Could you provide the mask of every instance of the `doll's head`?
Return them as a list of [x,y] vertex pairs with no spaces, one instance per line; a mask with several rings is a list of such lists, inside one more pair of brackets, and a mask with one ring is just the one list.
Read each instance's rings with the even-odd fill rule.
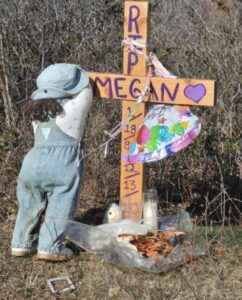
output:
[[40,73],[36,80],[37,86],[37,90],[34,91],[31,97],[31,100],[25,105],[24,110],[26,116],[31,120],[48,121],[49,117],[53,118],[64,112],[61,104],[59,103],[61,99],[71,98],[83,90],[89,84],[89,80],[88,76],[84,70],[78,66],[74,64],[61,63],[57,63],[49,66]]

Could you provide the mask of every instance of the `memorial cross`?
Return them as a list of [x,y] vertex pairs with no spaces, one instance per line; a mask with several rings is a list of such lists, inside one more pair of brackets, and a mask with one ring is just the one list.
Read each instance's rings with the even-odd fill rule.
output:
[[[137,110],[123,130],[121,140],[121,157],[127,154],[131,142],[134,137],[139,126],[143,120],[146,112],[148,103],[155,103],[196,106],[213,106],[215,103],[215,81],[211,80],[189,79],[152,77],[151,82],[151,93],[145,98],[145,102],[140,104]],[[117,74],[88,72],[94,91],[94,95],[98,97],[110,99],[118,99],[122,100],[122,118],[125,118],[132,110],[136,102],[137,96],[137,91],[141,92],[146,84],[147,70],[147,61],[144,55],[143,56],[125,46],[123,54],[123,74]],[[142,163],[129,163],[121,160],[120,197],[120,203],[123,213],[123,217],[135,220],[141,219],[140,211],[143,199],[144,183],[144,167]],[[125,1],[124,16],[124,38],[130,41],[142,41],[147,46],[139,50],[148,56],[149,28],[149,10],[150,6],[148,2],[129,1]]]

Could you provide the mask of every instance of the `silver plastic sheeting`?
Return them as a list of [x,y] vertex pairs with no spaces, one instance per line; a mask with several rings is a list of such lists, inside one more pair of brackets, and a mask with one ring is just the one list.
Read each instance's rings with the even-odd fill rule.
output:
[[[145,234],[150,230],[145,225],[135,222],[127,220],[124,220],[118,223],[101,225],[96,227],[73,221],[66,221],[66,239],[77,245],[88,252],[92,253],[99,256],[113,264],[136,268],[155,273],[165,272],[172,270],[192,260],[206,254],[202,250],[195,246],[192,246],[191,243],[185,243],[187,246],[178,243],[170,254],[165,258],[145,258],[138,252],[129,247],[119,243],[116,237],[120,234],[126,233],[129,234]],[[192,223],[189,214],[184,211],[181,211],[176,215],[160,218],[160,226],[161,230],[174,229],[182,230],[189,233],[192,229]],[[60,220],[56,220],[56,222],[64,222]]]

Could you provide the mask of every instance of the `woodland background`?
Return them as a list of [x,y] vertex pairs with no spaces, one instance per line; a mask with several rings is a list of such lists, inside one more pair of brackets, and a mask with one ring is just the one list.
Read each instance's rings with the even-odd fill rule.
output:
[[[187,148],[173,157],[148,165],[146,171],[146,188],[152,187],[158,189],[160,213],[167,214],[183,208],[187,209],[197,224],[241,225],[242,217],[242,202],[239,187],[239,170],[241,161],[242,79],[242,2],[238,0],[151,0],[151,48],[166,67],[179,77],[213,79],[217,80],[217,105],[212,108],[193,108],[193,112],[199,116],[202,121],[202,130],[200,136]],[[24,156],[33,143],[33,136],[30,124],[21,111],[22,106],[36,87],[35,80],[40,71],[51,63],[66,62],[78,64],[88,71],[113,72],[122,72],[123,0],[64,0],[38,0],[34,1],[22,0],[0,0],[0,125],[0,220],[3,229],[2,234],[4,249],[9,247],[9,239],[17,209],[15,190],[17,176]],[[88,119],[84,138],[86,155],[84,181],[80,199],[80,214],[88,214],[88,210],[106,207],[110,203],[119,200],[119,176],[120,138],[111,144],[108,157],[104,159],[103,152],[98,150],[98,146],[107,139],[104,130],[111,130],[121,119],[121,103],[117,100],[102,100],[95,98]],[[192,297],[180,299],[191,299],[199,294],[200,288],[196,285],[190,289]],[[156,298],[142,298],[143,293],[133,291],[131,299],[158,299]],[[25,298],[31,288],[25,288],[21,297],[15,299]],[[6,264],[10,256],[4,252]],[[181,282],[186,282],[184,273]],[[189,273],[190,279],[194,276]]]

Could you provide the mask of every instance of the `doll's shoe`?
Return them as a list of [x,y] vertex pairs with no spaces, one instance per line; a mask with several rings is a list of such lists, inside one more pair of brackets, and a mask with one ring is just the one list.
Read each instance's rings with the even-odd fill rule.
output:
[[30,255],[36,252],[36,248],[12,248],[11,251],[12,256],[15,256],[22,257]]
[[37,255],[37,259],[41,260],[52,261],[65,261],[69,260],[73,258],[74,254],[72,250],[68,248],[63,248],[60,252],[59,254],[55,254],[42,251],[38,251]]

